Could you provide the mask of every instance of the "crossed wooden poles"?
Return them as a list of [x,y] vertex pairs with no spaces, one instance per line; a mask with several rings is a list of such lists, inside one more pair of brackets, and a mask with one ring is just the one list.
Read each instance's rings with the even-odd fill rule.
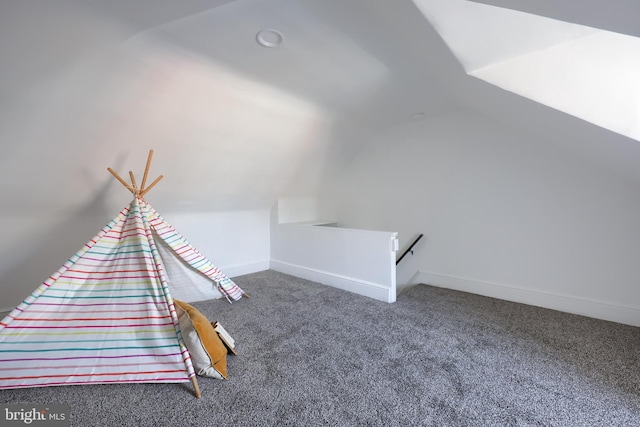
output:
[[133,172],[129,171],[131,181],[131,185],[127,182],[121,177],[110,167],[106,168],[110,173],[132,193],[136,196],[142,197],[162,179],[164,175],[161,175],[157,178],[147,187],[145,186],[153,155],[153,150],[150,149],[143,177],[142,182],[140,187],[138,187]]

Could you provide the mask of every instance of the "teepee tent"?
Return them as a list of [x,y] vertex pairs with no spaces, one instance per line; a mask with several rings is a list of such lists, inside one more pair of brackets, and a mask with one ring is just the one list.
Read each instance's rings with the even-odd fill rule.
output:
[[153,151],[150,151],[141,189],[137,188],[134,176],[130,171],[132,187],[109,169],[134,195],[134,199],[92,239],[0,322],[0,388],[14,388],[83,384],[167,382],[192,382],[198,398],[200,394],[190,356],[182,338],[173,298],[180,298],[189,301],[222,297],[237,300],[245,293],[190,244],[142,198],[161,177],[148,187],[144,187]]

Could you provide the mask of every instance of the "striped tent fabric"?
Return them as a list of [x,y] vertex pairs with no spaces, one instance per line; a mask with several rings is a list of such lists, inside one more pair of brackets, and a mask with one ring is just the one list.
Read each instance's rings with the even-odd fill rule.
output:
[[[170,226],[166,226],[158,214],[141,198],[136,196],[130,205],[124,209],[68,261],[0,322],[0,388],[13,388],[84,384],[169,382],[188,382],[195,375],[188,351],[183,342],[170,288],[170,281],[167,277],[154,238],[155,233],[169,235]],[[240,298],[243,292],[213,266],[211,283],[232,291],[229,295]],[[199,261],[203,257],[188,244],[183,256],[199,267],[211,269],[208,262]],[[182,247],[183,238],[175,232],[174,247]],[[159,232],[152,231],[154,226],[159,228]]]
[[223,295],[234,300],[239,300],[244,295],[244,291],[240,288],[218,268],[194,247],[173,227],[162,218],[158,212],[145,201],[141,199],[141,204],[153,231],[162,239],[167,246],[171,248],[174,254],[184,261],[187,265],[203,274],[214,282]]

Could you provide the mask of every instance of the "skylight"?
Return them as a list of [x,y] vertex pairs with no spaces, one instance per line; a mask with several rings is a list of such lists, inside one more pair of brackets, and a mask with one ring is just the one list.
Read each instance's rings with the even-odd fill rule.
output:
[[498,7],[461,0],[413,0],[444,40],[468,74],[504,89],[590,122],[599,126],[640,141],[640,42],[640,38]]

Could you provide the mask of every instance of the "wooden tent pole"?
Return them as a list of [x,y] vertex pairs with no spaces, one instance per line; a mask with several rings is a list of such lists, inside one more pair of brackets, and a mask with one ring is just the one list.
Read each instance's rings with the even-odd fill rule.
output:
[[140,187],[138,187],[133,172],[129,171],[130,178],[132,183],[132,186],[128,183],[115,172],[112,168],[109,167],[106,169],[132,193],[136,196],[142,197],[156,185],[163,177],[161,174],[152,184],[145,188],[146,182],[148,175],[149,170],[153,155],[153,150],[150,150],[147,161],[142,182]]
[[135,194],[139,194],[139,190],[136,183],[135,177],[133,173],[133,171],[129,171],[129,173],[133,188],[135,192],[133,193]]
[[201,394],[199,386],[195,375],[191,377],[191,381],[193,385],[194,389],[195,395],[197,398],[201,398]]
[[157,179],[139,194],[141,196],[139,197],[144,197],[144,195],[154,187],[163,177],[163,175],[160,175]]
[[142,181],[140,189],[141,193],[145,191],[145,186],[153,155],[153,150],[150,150],[149,152],[147,161]]
[[108,167],[107,170],[119,181],[130,191],[134,194],[136,194],[136,193],[132,187],[114,171],[112,168]]

